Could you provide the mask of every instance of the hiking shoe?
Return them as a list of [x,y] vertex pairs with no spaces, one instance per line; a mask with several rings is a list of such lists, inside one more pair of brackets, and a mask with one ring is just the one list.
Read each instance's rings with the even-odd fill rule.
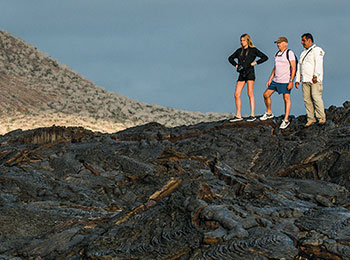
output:
[[308,121],[305,125],[305,127],[308,127],[316,123],[313,121]]
[[247,119],[248,122],[251,122],[256,120],[256,117],[254,116],[249,116]]
[[266,111],[264,115],[260,117],[260,120],[264,121],[265,120],[273,118],[274,116],[271,112],[269,115]]
[[236,122],[243,121],[243,118],[241,117],[233,116],[235,117],[229,120],[231,122]]
[[318,125],[322,125],[326,123],[326,119],[319,119],[318,123],[320,124]]
[[288,127],[290,123],[288,120],[283,120],[279,128],[282,129],[284,129]]

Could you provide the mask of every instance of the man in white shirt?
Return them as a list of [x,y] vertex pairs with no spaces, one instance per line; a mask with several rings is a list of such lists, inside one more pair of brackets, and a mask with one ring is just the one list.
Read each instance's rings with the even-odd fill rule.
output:
[[302,81],[302,87],[304,99],[304,102],[307,114],[307,122],[305,126],[308,127],[315,123],[316,123],[315,114],[316,112],[316,117],[318,120],[319,124],[324,124],[326,121],[326,117],[324,109],[324,104],[322,99],[323,83],[323,58],[325,53],[322,48],[319,47],[314,44],[312,35],[310,33],[306,33],[302,35],[302,39],[301,43],[305,49],[300,55],[300,59],[298,63],[297,69],[295,85],[297,89]]

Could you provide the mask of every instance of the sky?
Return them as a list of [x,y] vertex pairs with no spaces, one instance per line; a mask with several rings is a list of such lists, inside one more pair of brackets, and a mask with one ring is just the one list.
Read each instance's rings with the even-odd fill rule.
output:
[[[1,0],[0,5],[0,28],[30,43],[80,74],[85,78],[108,90],[143,102],[192,111],[236,113],[233,95],[238,74],[227,59],[240,45],[240,35],[247,32],[251,37],[255,46],[269,57],[268,61],[255,67],[256,77],[254,90],[257,116],[266,112],[262,94],[266,88],[266,84],[274,65],[274,57],[277,47],[274,41],[280,36],[286,36],[289,41],[288,47],[299,56],[302,50],[301,35],[307,32],[312,33],[316,44],[324,49],[324,88],[323,97],[326,109],[332,105],[341,106],[345,101],[350,100],[350,87],[348,82],[350,54],[349,12],[350,8],[350,0],[263,0],[247,0],[243,1],[229,0],[56,0]],[[305,114],[301,88],[294,88],[291,95],[292,105],[291,114],[297,116]],[[272,110],[276,116],[284,113],[283,97],[276,93],[272,97]],[[249,102],[246,85],[242,93],[242,115],[250,115]]]

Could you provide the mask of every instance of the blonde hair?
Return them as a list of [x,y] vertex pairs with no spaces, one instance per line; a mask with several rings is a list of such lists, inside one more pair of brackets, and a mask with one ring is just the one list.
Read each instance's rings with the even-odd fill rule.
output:
[[244,38],[247,42],[249,47],[255,47],[249,35],[250,34],[242,34],[240,38]]

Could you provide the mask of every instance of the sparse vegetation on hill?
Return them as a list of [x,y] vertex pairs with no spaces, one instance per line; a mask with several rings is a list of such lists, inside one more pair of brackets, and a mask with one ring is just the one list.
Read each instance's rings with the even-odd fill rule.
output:
[[[27,43],[23,40],[19,39],[4,31],[0,31],[0,108],[1,112],[0,129],[1,134],[18,128],[29,129],[44,126],[49,126],[53,121],[57,125],[76,125],[83,121],[85,128],[107,132],[114,132],[121,129],[154,121],[167,126],[173,126],[193,124],[206,121],[220,120],[228,117],[228,114],[191,112],[155,105],[146,104],[106,90],[85,79],[80,75],[51,57],[47,54],[39,51],[32,45]],[[22,117],[29,119],[23,120],[19,123]]]

